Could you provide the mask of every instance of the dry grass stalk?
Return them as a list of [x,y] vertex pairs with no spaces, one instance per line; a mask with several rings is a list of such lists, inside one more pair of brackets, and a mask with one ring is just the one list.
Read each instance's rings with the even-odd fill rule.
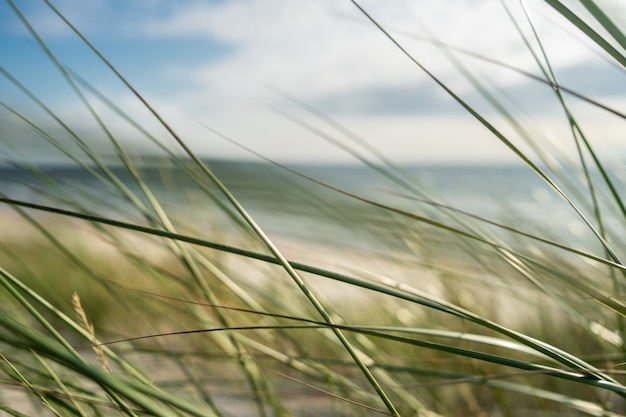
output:
[[106,371],[110,372],[108,365],[107,359],[102,348],[99,343],[95,335],[95,330],[92,324],[88,320],[85,312],[83,308],[81,303],[80,298],[75,291],[72,296],[72,303],[75,311],[79,318],[82,322],[85,329],[89,332],[91,341],[93,345],[92,348],[98,357],[103,367]]

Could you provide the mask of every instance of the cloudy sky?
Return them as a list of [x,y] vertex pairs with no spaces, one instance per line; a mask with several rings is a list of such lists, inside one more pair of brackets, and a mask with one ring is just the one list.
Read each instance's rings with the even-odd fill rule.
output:
[[[176,0],[57,0],[52,3],[106,56],[198,154],[208,157],[238,158],[251,156],[207,129],[205,125],[271,158],[290,161],[332,162],[351,161],[354,157],[326,139],[330,137],[357,150],[363,149],[319,114],[323,114],[397,162],[500,162],[516,160],[510,151],[472,117],[383,34],[348,0],[238,0],[226,1]],[[519,130],[489,104],[467,77],[468,73],[510,111],[529,137],[547,151],[553,146],[568,155],[574,147],[563,112],[549,88],[507,67],[472,56],[467,51],[540,76],[541,72],[510,17],[530,39],[533,50],[540,52],[519,1],[504,0],[508,10],[497,0],[428,0],[383,2],[367,0],[359,3],[419,62],[523,149],[529,149]],[[0,108],[0,131],[4,152],[54,159],[57,152],[48,149],[14,111],[64,142],[68,135],[5,75],[14,77],[102,153],[112,152],[93,118],[9,5],[3,1],[0,5],[0,64],[6,73],[0,76],[0,101],[11,109]],[[542,1],[528,0],[525,4],[560,83],[621,112],[626,112],[626,73]],[[13,0],[58,59],[174,151],[179,151],[169,136],[115,76],[43,2]],[[570,107],[595,146],[609,156],[626,157],[625,119],[568,96]],[[154,152],[154,147],[102,100],[82,84],[82,91],[113,133],[136,152]],[[617,24],[626,27],[626,5],[619,0],[600,1]],[[566,3],[587,18],[576,0]]]

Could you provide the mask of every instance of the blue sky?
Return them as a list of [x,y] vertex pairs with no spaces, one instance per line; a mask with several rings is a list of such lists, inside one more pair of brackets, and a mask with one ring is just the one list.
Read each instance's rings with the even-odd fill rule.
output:
[[[363,17],[349,1],[319,0],[192,1],[138,0],[62,0],[52,2],[130,81],[201,156],[244,158],[250,156],[206,130],[203,123],[272,158],[293,161],[348,162],[352,157],[286,117],[283,111],[340,140],[348,140],[324,122],[268,88],[273,85],[332,117],[392,159],[402,162],[499,162],[515,160],[509,151],[463,110]],[[519,146],[526,146],[516,130],[486,103],[440,48],[423,39],[434,38],[539,75],[539,71],[501,4],[497,1],[425,0],[414,2],[361,2],[364,7],[385,26],[409,52],[466,100],[482,111]],[[0,65],[104,153],[111,151],[93,119],[6,2],[0,3]],[[579,35],[541,0],[526,2],[560,82],[624,112],[626,108],[626,78],[624,70],[608,63],[606,57]],[[512,71],[456,53],[455,58],[512,110],[534,140],[542,144],[553,143],[556,148],[571,156],[572,140],[562,114],[549,89]],[[81,76],[174,150],[176,146],[133,96],[42,1],[14,1],[62,63]],[[613,156],[625,153],[623,120],[571,99],[571,107],[598,148]],[[0,110],[4,146],[34,157],[55,159],[55,151],[49,149],[9,111]],[[67,135],[4,76],[0,80],[0,100],[63,141]],[[155,152],[145,139],[93,95],[86,95],[116,136],[138,152]],[[626,6],[615,0],[602,1],[617,23],[626,24]],[[506,3],[526,34],[532,34],[517,0]]]

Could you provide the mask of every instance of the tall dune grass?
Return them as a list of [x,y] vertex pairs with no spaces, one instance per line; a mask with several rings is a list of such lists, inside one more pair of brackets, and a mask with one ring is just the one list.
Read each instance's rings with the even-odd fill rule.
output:
[[[0,243],[0,415],[156,415],[160,416],[415,415],[578,415],[613,416],[626,414],[623,364],[626,359],[624,285],[625,192],[597,153],[569,106],[571,95],[623,120],[625,112],[581,95],[573,87],[561,87],[537,33],[532,39],[519,30],[542,75],[531,78],[550,87],[565,116],[580,160],[566,169],[552,163],[553,159],[511,109],[466,67],[457,49],[431,39],[528,147],[524,149],[406,50],[401,41],[356,2],[352,2],[398,53],[403,54],[509,149],[580,218],[593,242],[579,242],[523,222],[514,214],[504,222],[449,205],[335,120],[284,92],[276,92],[351,141],[342,141],[291,115],[291,121],[352,154],[395,187],[373,198],[266,159],[253,173],[267,178],[246,178],[245,170],[236,172],[245,180],[258,181],[270,204],[278,195],[288,209],[307,210],[307,218],[357,232],[335,244],[297,239],[279,243],[261,227],[228,184],[228,170],[202,160],[128,81],[49,1],[45,3],[126,86],[175,140],[177,148],[167,147],[97,89],[63,64],[12,0],[9,5],[97,123],[117,156],[116,164],[110,164],[91,143],[12,74],[0,67],[1,74],[58,125],[51,130],[7,102],[3,109],[36,133],[44,144],[67,158],[88,183],[73,187],[61,171],[39,166],[18,155],[10,160],[36,200],[25,200],[1,190],[3,233]],[[626,66],[626,42],[622,30],[593,1],[581,1],[594,23],[590,24],[557,0],[547,2],[621,67]],[[95,102],[124,119],[156,147],[162,156],[158,164],[144,164],[101,118]],[[164,193],[186,190],[191,207],[210,207],[210,217],[171,208]],[[372,247],[359,247],[356,235],[387,239]],[[530,13],[514,25],[533,25]],[[206,130],[232,141],[226,133]]]

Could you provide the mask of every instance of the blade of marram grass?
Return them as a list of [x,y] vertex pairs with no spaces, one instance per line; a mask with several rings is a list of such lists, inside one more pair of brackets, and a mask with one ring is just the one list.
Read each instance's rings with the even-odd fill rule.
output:
[[623,49],[626,50],[626,37],[624,33],[604,11],[594,1],[586,0],[579,0],[583,5]]
[[[543,74],[544,78],[539,78],[552,87],[568,118],[578,151],[582,161],[583,169],[587,179],[587,183],[590,184],[594,212],[598,214],[597,209],[598,205],[593,186],[590,182],[588,170],[581,152],[578,137],[575,131],[577,127],[576,121],[569,110],[560,91],[558,83],[550,64],[534,25],[526,8],[522,0],[520,2],[537,41],[546,65],[544,66],[532,47],[529,40],[523,32],[506,3],[501,0],[501,3],[505,10],[510,20],[515,28]],[[457,59],[449,51],[446,47],[443,51],[446,56],[481,95],[484,98],[509,122],[515,130],[532,148],[539,156],[544,164],[549,167],[551,166],[541,146],[536,146],[533,136],[519,120],[492,94],[488,90],[479,79],[475,76]],[[600,234],[606,239],[605,231],[600,221]]]
[[42,405],[55,415],[59,417],[62,417],[62,415],[48,400],[45,395],[44,395],[34,386],[31,383],[18,369],[4,354],[0,353],[0,359],[7,365],[11,375],[12,375],[15,380],[23,384],[30,391],[36,396],[40,399]]
[[367,410],[373,411],[380,414],[393,416],[389,413],[387,411],[378,409],[356,401],[350,400],[350,399],[333,393],[327,390],[322,389],[306,382],[274,370],[272,372],[284,378],[302,385],[306,387],[330,397],[335,398]]
[[[595,43],[604,50],[622,66],[626,68],[626,55],[615,48],[580,18],[577,14],[573,12],[559,0],[544,0],[566,19],[572,23],[578,30],[586,35]],[[617,38],[621,38],[619,34]],[[622,47],[626,48],[623,44]]]
[[572,409],[592,416],[615,417],[619,417],[624,415],[605,410],[606,408],[596,403],[576,398],[560,393],[542,389],[531,386],[513,383],[507,381],[487,380],[485,383],[490,386],[527,395],[533,398],[540,398],[560,403]]
[[67,385],[63,382],[61,377],[54,371],[42,357],[34,353],[33,356],[37,359],[37,363],[39,363],[43,371],[47,373],[48,375],[60,389],[61,391],[71,403],[76,411],[76,414],[80,416],[86,416],[86,414],[71,391],[68,389]]
[[[584,400],[557,392],[539,388],[529,385],[498,380],[504,377],[514,377],[522,375],[528,375],[530,372],[499,375],[472,376],[460,374],[456,374],[433,371],[431,375],[441,377],[449,380],[439,382],[420,384],[417,386],[438,386],[462,384],[466,383],[483,385],[525,395],[532,399],[539,398],[551,401],[565,406],[573,410],[595,417],[599,416],[608,417],[620,417],[624,414],[619,414],[609,411],[604,407],[595,402]],[[409,368],[406,372],[412,372]]]
[[5,412],[9,415],[16,417],[33,417],[13,409],[8,406],[4,405],[0,403],[0,410],[1,410]]
[[[104,409],[120,411],[119,407],[105,400],[104,398],[92,395],[82,391],[80,392],[72,392],[71,394],[73,398],[86,406],[90,406],[93,413],[97,416],[108,415],[100,413],[99,408]],[[66,394],[56,390],[50,389],[49,387],[39,384],[33,386],[37,391],[51,398],[62,399],[67,397]],[[137,415],[141,415],[143,410],[137,408],[133,410]],[[32,417],[32,413],[29,415],[21,414],[15,410],[12,411],[22,416]],[[9,412],[8,408],[4,408],[0,402],[0,409]],[[9,387],[8,389],[19,387],[19,385],[17,386]],[[0,381],[1,384],[5,381]]]

